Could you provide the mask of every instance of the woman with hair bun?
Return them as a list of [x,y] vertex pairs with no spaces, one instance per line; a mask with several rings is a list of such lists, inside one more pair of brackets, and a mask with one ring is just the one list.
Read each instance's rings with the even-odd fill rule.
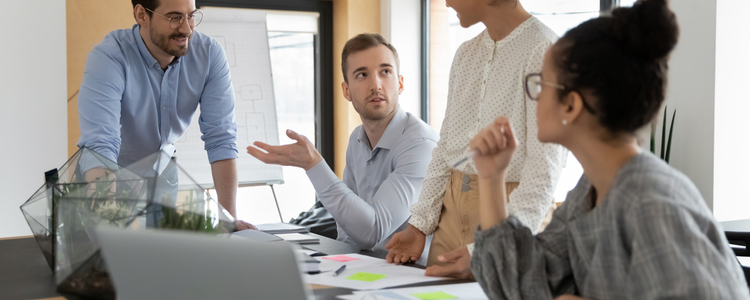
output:
[[553,219],[544,232],[535,236],[514,217],[506,214],[505,171],[517,144],[512,127],[507,118],[501,117],[474,137],[469,145],[479,153],[474,158],[479,179],[480,229],[475,236],[475,247],[471,263],[473,274],[491,299],[629,299],[750,299],[744,276],[719,224],[715,220],[696,187],[685,175],[639,147],[634,132],[652,120],[661,106],[665,96],[668,57],[678,40],[678,28],[675,16],[664,0],[638,1],[632,8],[617,8],[610,15],[590,20],[571,30],[546,52],[541,74],[527,74],[525,87],[529,97],[537,101],[538,138],[542,142],[557,143],[569,148],[583,166],[584,173],[576,187],[568,193],[566,201],[553,213]]

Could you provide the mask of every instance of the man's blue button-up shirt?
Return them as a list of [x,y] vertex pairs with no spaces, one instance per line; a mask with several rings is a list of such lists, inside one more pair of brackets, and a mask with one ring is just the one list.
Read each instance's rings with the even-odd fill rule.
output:
[[[81,135],[78,146],[85,146],[117,162],[124,167],[159,151],[175,154],[174,142],[186,131],[199,104],[201,108],[199,124],[206,151],[210,162],[238,157],[236,142],[237,126],[234,113],[235,103],[229,67],[222,47],[213,39],[196,31],[191,35],[188,53],[172,62],[165,72],[147,49],[139,33],[140,27],[136,24],[130,29],[116,30],[107,35],[104,40],[89,53],[82,83],[78,97],[78,104]],[[82,162],[84,170],[97,166],[92,162]]]
[[433,150],[437,145],[439,136],[435,130],[418,118],[399,107],[377,144],[372,147],[362,125],[355,128],[350,137],[346,153],[346,164],[342,182],[323,160],[306,172],[318,194],[319,199],[336,220],[339,240],[358,245],[362,249],[384,250],[386,245],[394,233],[405,229],[411,213],[408,208],[417,201]]

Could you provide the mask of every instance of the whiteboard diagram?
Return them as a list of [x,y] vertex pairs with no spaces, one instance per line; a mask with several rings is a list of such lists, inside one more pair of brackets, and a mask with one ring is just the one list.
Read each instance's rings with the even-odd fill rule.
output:
[[[282,166],[265,164],[246,153],[245,148],[257,140],[274,145],[279,144],[277,119],[266,23],[266,16],[264,12],[248,10],[213,8],[200,9],[205,16],[197,30],[214,38],[224,49],[230,69],[235,97],[235,115],[237,123],[237,146],[239,151],[237,163],[239,185],[264,184],[283,184]],[[177,161],[197,182],[208,188],[214,186],[210,167],[198,123],[200,112],[200,106],[183,136],[175,144]]]

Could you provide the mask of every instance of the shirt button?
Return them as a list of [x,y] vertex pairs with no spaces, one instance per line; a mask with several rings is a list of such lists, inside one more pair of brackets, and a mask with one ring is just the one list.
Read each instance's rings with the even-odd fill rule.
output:
[[167,108],[164,104],[162,107],[163,112],[164,110],[165,112]]

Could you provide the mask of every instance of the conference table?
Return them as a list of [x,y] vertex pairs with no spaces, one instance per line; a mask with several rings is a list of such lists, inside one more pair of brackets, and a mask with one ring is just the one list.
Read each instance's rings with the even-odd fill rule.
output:
[[[80,299],[73,296],[65,296],[56,292],[55,279],[46,262],[36,242],[33,237],[0,239],[0,299],[40,299],[51,300]],[[320,244],[305,245],[306,248],[328,254],[335,254],[358,253],[384,259],[387,253],[375,251],[361,251],[357,246],[341,242],[313,233],[308,234],[319,238]],[[315,285],[310,285],[316,299],[323,300],[335,299],[339,295],[351,294],[352,290],[343,288]],[[750,235],[750,219],[737,221],[722,222],[722,225],[728,233],[741,233],[745,235]],[[412,286],[424,286],[442,284],[470,282],[468,280],[447,280],[409,285]]]
[[[78,297],[63,295],[56,292],[55,278],[41,252],[36,241],[33,237],[14,238],[0,239],[0,299],[42,299],[51,300],[78,299]],[[308,233],[320,240],[319,244],[304,245],[305,248],[328,254],[335,254],[358,253],[384,259],[387,253],[380,251],[361,251],[357,246],[341,242],[313,233]],[[315,299],[325,300],[334,299],[339,295],[351,294],[352,289],[315,285],[311,285]],[[426,283],[415,284],[409,286],[424,286],[440,284],[469,282],[469,280],[445,280]]]

